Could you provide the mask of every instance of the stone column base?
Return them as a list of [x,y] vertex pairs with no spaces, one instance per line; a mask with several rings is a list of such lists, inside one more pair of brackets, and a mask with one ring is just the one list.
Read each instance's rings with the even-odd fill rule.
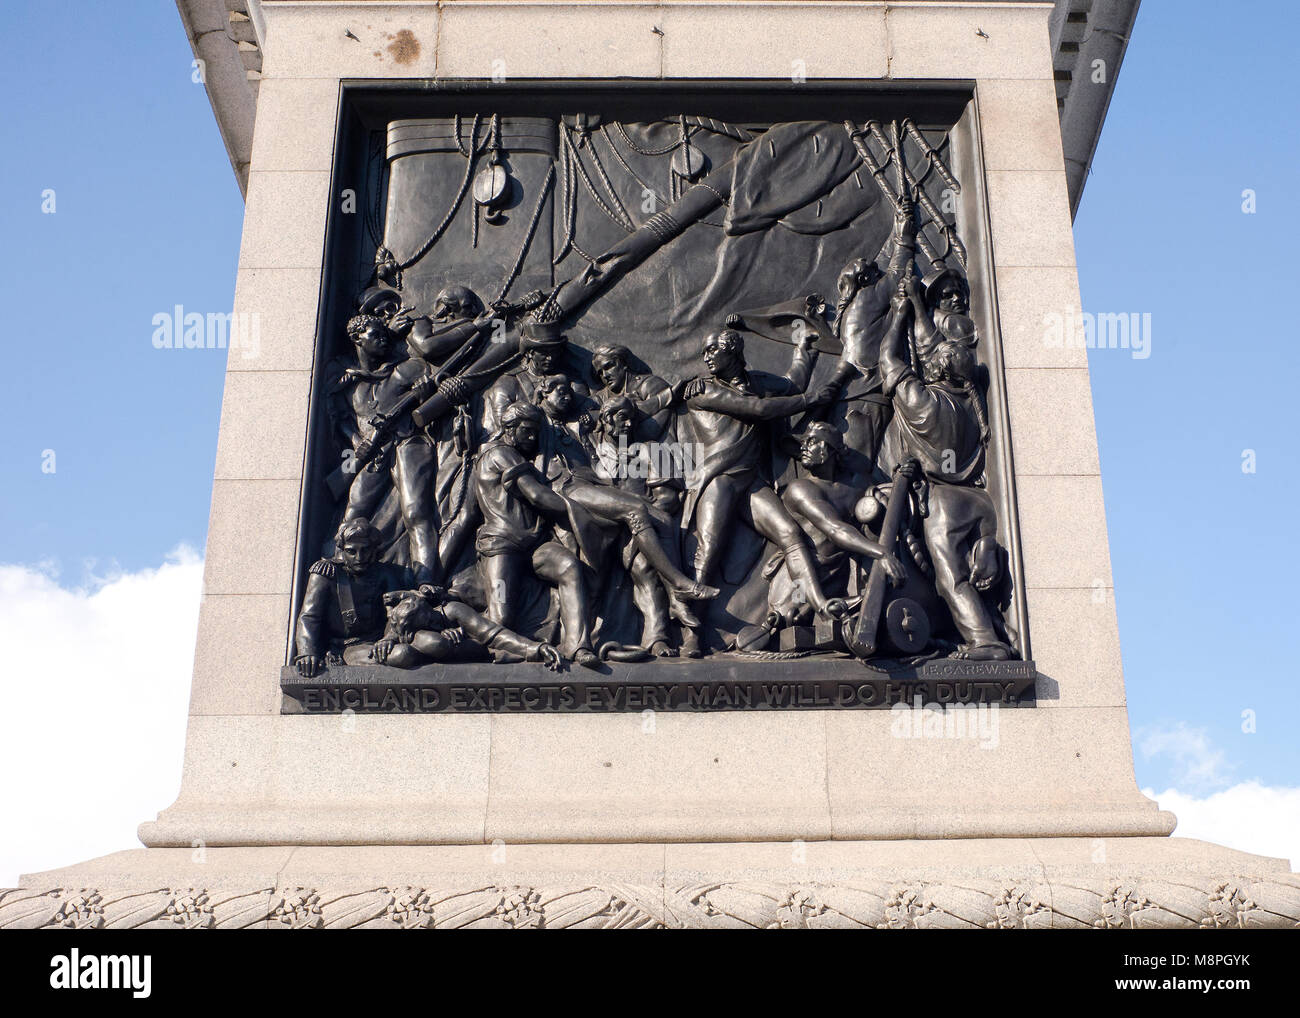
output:
[[0,891],[0,928],[779,928],[1300,928],[1300,879],[1284,860],[1257,856],[1190,839],[1133,837],[769,843],[320,847],[308,846],[131,850],[21,878],[19,889]]

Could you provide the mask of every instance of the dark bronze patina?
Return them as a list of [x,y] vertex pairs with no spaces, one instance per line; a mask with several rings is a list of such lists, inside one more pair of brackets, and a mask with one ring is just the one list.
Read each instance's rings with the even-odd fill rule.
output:
[[759,123],[701,115],[503,114],[466,113],[388,121],[386,160],[372,160],[365,227],[349,260],[368,267],[338,324],[323,335],[310,483],[303,509],[305,564],[291,660],[281,680],[288,710],[460,711],[679,710],[889,707],[898,702],[1033,703],[1035,672],[1011,617],[1013,568],[990,421],[988,342],[972,315],[967,256],[952,210],[960,192],[946,127],[840,117]]

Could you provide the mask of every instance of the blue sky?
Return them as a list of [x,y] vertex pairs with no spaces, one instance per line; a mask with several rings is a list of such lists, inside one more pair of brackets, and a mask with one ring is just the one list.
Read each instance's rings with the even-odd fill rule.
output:
[[[1092,379],[1131,718],[1139,737],[1138,778],[1143,786],[1170,787],[1182,774],[1176,753],[1142,754],[1142,732],[1181,724],[1199,732],[1221,759],[1216,780],[1296,785],[1300,759],[1288,709],[1295,695],[1293,572],[1300,559],[1293,501],[1300,496],[1293,386],[1300,364],[1288,269],[1298,230],[1294,176],[1300,166],[1291,73],[1297,16],[1292,8],[1148,1],[1139,17],[1075,228],[1085,311],[1152,313],[1152,356],[1138,361],[1123,351],[1092,351]],[[154,568],[181,542],[201,548],[205,537],[225,352],[157,351],[151,346],[152,316],[176,305],[208,313],[231,307],[243,206],[204,92],[191,81],[191,55],[172,4],[18,3],[6,8],[10,38],[59,41],[13,47],[0,68],[0,85],[9,98],[0,175],[6,238],[0,257],[6,320],[0,455],[0,563],[55,565],[67,585],[108,571]],[[1257,213],[1240,210],[1246,188],[1256,191]],[[1255,450],[1257,472],[1242,473],[1243,450]],[[44,190],[54,189],[57,212],[41,213]],[[1256,733],[1240,731],[1246,709],[1256,711]],[[41,472],[46,449],[55,452],[55,473]]]
[[[0,464],[7,494],[0,502],[0,562],[58,561],[67,580],[79,579],[86,561],[132,569],[156,565],[164,553],[184,540],[201,548],[206,528],[225,358],[225,351],[156,351],[151,344],[152,316],[177,304],[203,311],[228,310],[232,302],[243,204],[202,86],[191,82],[191,54],[177,12],[171,3],[111,5],[58,2],[5,5],[9,37],[32,42],[11,48],[0,68],[0,86],[8,99],[0,174],[6,241],[0,254],[0,281],[6,307],[4,400],[0,404]],[[42,453],[54,449],[56,473],[41,473]],[[55,214],[42,213],[42,192],[55,190]]]
[[[1146,2],[1141,9],[1074,227],[1084,310],[1151,312],[1151,357],[1138,361],[1122,350],[1092,350],[1090,364],[1128,700],[1134,730],[1181,721],[1204,730],[1226,756],[1224,779],[1300,784],[1300,748],[1291,714],[1298,673],[1291,641],[1299,631],[1292,585],[1300,554],[1296,396],[1290,387],[1300,368],[1297,320],[1291,312],[1296,286],[1288,272],[1300,220],[1294,186],[1300,150],[1293,79],[1296,8],[1286,5]],[[1138,781],[1161,789],[1171,782],[1168,759],[1146,760],[1138,747]],[[1242,710],[1256,711],[1257,732],[1242,733]],[[1242,213],[1243,190],[1256,191],[1256,213]],[[1243,473],[1243,451],[1255,450],[1256,473]]]

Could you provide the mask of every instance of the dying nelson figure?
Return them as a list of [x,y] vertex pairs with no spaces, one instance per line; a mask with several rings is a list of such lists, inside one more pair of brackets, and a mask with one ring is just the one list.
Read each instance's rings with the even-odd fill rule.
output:
[[334,558],[319,560],[311,567],[303,604],[295,626],[295,667],[306,679],[318,675],[328,664],[359,664],[369,661],[408,669],[431,661],[476,660],[488,655],[497,662],[538,661],[554,671],[562,665],[558,650],[543,641],[530,640],[489,619],[442,588],[424,584],[417,590],[409,590],[410,572],[398,565],[377,560],[382,537],[366,518],[345,520],[336,538]]
[[516,401],[502,411],[498,433],[478,454],[473,473],[473,512],[465,521],[481,520],[475,541],[480,576],[486,592],[488,618],[506,626],[516,615],[527,573],[555,588],[561,631],[560,649],[564,656],[584,667],[598,667],[599,660],[591,646],[588,587],[580,558],[553,537],[554,526],[580,528],[573,521],[582,511],[552,489],[532,463],[539,451],[539,434],[546,421],[541,410],[531,404]]
[[473,661],[489,655],[495,663],[540,662],[551,671],[561,671],[562,660],[557,649],[544,641],[530,640],[489,619],[440,586],[424,585],[417,589],[384,594],[384,603],[387,609],[387,624],[381,639],[375,645],[373,656],[394,667],[412,668],[433,661]]

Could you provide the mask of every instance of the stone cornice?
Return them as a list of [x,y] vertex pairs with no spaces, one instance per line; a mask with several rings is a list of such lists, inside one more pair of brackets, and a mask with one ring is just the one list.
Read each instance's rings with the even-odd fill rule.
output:
[[[1139,5],[1139,0],[1056,0],[1051,20],[1051,43],[1072,212],[1077,209]],[[207,92],[241,190],[246,189],[258,88],[262,64],[262,20],[259,0],[177,0],[177,6],[196,57],[207,64]],[[1095,81],[1092,68],[1099,59],[1105,63],[1104,81]],[[393,0],[350,0],[349,7],[371,2],[392,4]],[[476,0],[454,0],[467,5]],[[1005,2],[986,6],[1008,6]]]

